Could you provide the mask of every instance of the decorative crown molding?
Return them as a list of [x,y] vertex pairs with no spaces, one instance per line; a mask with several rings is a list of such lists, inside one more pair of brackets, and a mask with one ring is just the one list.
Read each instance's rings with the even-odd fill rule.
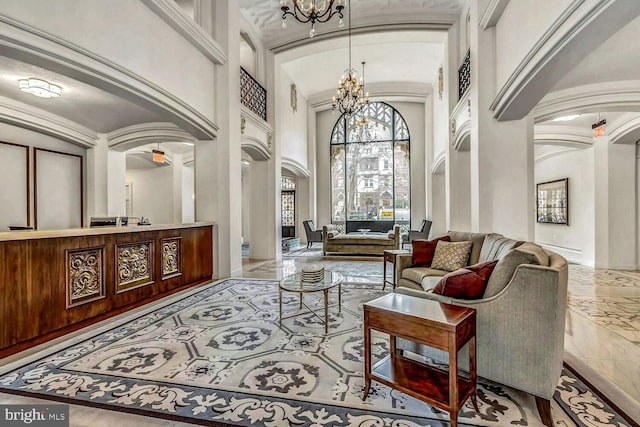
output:
[[149,123],[145,123],[129,126],[115,130],[107,134],[108,143],[110,148],[117,151],[126,151],[134,147],[151,143],[166,142],[195,142],[196,138],[174,124],[167,122],[153,122]]
[[587,148],[593,146],[593,136],[591,131],[582,127],[551,124],[546,125],[535,125],[534,143],[537,145],[557,145],[578,148]]
[[271,152],[267,143],[258,138],[251,136],[243,136],[241,142],[241,149],[250,155],[253,160],[260,161],[269,160],[271,157]]
[[241,104],[241,126],[243,126],[242,120],[244,119],[244,127],[246,130],[247,123],[253,124],[255,126],[263,132],[271,135],[275,132],[271,125],[255,113],[245,106]]
[[281,160],[281,166],[287,169],[293,173],[298,177],[303,177],[307,178],[311,175],[307,167],[298,161],[287,157],[283,156]]
[[0,97],[0,122],[5,123],[51,136],[74,144],[86,148],[91,148],[97,144],[98,134],[92,130],[74,122],[32,106],[1,96]]
[[439,174],[444,173],[444,168],[443,166],[445,165],[446,161],[445,151],[443,150],[436,156],[433,162],[431,169],[431,174]]
[[[424,103],[433,91],[433,85],[424,83],[400,82],[378,82],[374,83],[368,83],[366,88],[369,93],[369,101],[402,102],[413,102]],[[316,111],[322,111],[331,109],[332,103],[332,98],[335,94],[335,89],[331,89],[307,97],[308,105]]]
[[640,111],[640,80],[631,80],[629,81],[622,81],[606,82],[580,86],[568,89],[553,92],[545,96],[533,110],[535,122],[542,122],[571,113],[590,113],[608,111]]
[[[632,132],[636,131],[640,129],[640,114],[629,113],[624,115],[618,120],[610,125],[608,131],[609,139],[611,143],[618,143],[623,141],[624,137],[628,135]],[[638,139],[631,141],[635,143]]]
[[[629,20],[636,16],[636,10],[640,10],[640,2],[633,2],[633,11],[628,2],[616,2],[616,0],[575,0],[569,5],[540,38],[514,70],[500,90],[490,107],[496,119],[501,120],[520,119],[527,114],[539,100],[539,96],[547,91],[555,82],[554,78],[545,77],[543,73],[561,75],[572,65],[579,51],[574,47],[569,53],[565,48],[572,43],[584,50],[591,48],[609,36],[609,32],[597,31],[595,26],[589,27],[600,15],[605,14],[620,18],[625,17]],[[611,33],[620,27],[616,26],[607,28]],[[618,25],[623,25],[626,21],[622,20]],[[578,38],[581,43],[575,42]]]
[[172,0],[142,0],[142,2],[195,47],[208,58],[216,64],[223,65],[227,62],[227,56],[220,45],[195,22],[185,14],[177,3]]
[[509,0],[490,0],[485,9],[480,19],[479,24],[482,30],[485,30],[496,25],[509,2]]
[[84,82],[128,99],[134,98],[139,105],[150,104],[154,107],[165,111],[175,117],[175,121],[195,134],[202,140],[215,139],[218,128],[216,124],[195,108],[161,87],[120,65],[73,43],[4,15],[0,14],[0,46],[7,51],[38,58],[39,63],[48,62],[59,68],[63,67],[73,74],[84,76]]

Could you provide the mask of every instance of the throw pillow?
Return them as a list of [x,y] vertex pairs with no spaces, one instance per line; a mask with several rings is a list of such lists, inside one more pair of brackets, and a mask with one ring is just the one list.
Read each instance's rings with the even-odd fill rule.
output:
[[481,298],[484,292],[486,283],[478,274],[466,268],[463,268],[447,274],[441,279],[433,290],[433,293],[459,299],[477,299]]
[[440,241],[437,243],[431,266],[430,268],[447,271],[454,271],[466,266],[472,246],[472,241],[460,242],[454,242]]
[[498,261],[490,261],[479,263],[465,268],[475,273],[480,277],[481,277],[483,281],[488,282],[490,276],[496,266]]
[[429,266],[433,259],[437,243],[440,241],[450,241],[450,236],[443,236],[432,240],[416,239],[412,241],[412,250],[413,266]]

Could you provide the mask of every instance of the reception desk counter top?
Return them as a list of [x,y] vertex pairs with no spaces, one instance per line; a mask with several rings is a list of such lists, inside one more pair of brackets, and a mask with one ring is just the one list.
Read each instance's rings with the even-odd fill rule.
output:
[[66,237],[87,236],[92,236],[141,232],[160,231],[167,230],[191,228],[207,226],[215,226],[214,222],[197,222],[199,223],[176,224],[142,225],[139,226],[134,224],[126,226],[112,227],[100,227],[53,230],[19,231],[14,231],[0,232],[0,242],[7,241],[45,239]]
[[121,313],[183,289],[212,281],[213,276],[214,238],[214,223],[196,223],[191,224],[108,227],[44,231],[25,231],[0,233],[0,358]]

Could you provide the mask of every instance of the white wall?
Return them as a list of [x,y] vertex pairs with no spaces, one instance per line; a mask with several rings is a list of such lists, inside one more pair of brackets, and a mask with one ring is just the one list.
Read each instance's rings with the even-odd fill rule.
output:
[[191,223],[195,221],[195,211],[194,188],[194,170],[193,165],[185,165],[182,170],[182,221],[184,223]]
[[594,199],[594,150],[592,147],[587,149],[579,149],[562,152],[535,163],[535,182],[540,183],[569,177],[569,226],[556,224],[536,223],[535,228],[536,242],[564,256],[568,261],[593,266],[595,245]]
[[[0,133],[3,141],[24,145],[29,147],[30,180],[29,192],[30,202],[31,225],[34,225],[35,216],[34,201],[34,166],[33,147],[63,152],[71,154],[80,155],[83,159],[84,175],[86,178],[86,149],[55,138],[47,135],[2,123],[0,123]],[[0,157],[0,166],[5,173],[11,170],[19,169],[25,167],[25,159],[16,157],[9,160]],[[40,202],[39,213],[42,214],[44,207],[55,203],[56,199],[54,194],[48,194],[45,192],[39,191]],[[14,199],[18,210],[22,210],[22,206],[26,206],[23,194],[16,193],[11,196],[12,200]],[[73,188],[77,188],[76,190],[70,189],[66,189],[67,192],[75,191],[77,195],[80,195],[80,179],[78,174],[78,182],[73,184]],[[0,217],[0,228],[7,226],[9,220]],[[86,213],[86,180],[82,184],[84,188],[85,211]],[[74,211],[79,211],[80,206],[73,206]],[[24,219],[15,225],[24,225]],[[18,162],[17,166],[13,162]],[[23,182],[23,178],[18,182]]]
[[470,151],[457,151],[451,148],[449,156],[450,168],[450,219],[449,230],[471,231],[471,155]]
[[[79,46],[135,73],[154,83],[192,106],[207,117],[214,118],[214,64],[204,55],[140,1],[120,0],[58,0],[54,1],[23,0],[2,2],[2,13],[19,21]],[[189,70],[189,77],[185,79],[185,70]]]
[[[422,220],[426,218],[426,206],[425,171],[429,169],[425,164],[425,108],[423,103],[399,102],[390,102],[388,103],[398,110],[407,123],[410,133],[411,189],[411,220],[414,227],[418,226]],[[330,163],[329,158],[331,133],[340,115],[329,110],[316,113],[316,137],[317,143],[316,147],[317,163],[317,227],[331,223]]]
[[297,111],[294,112],[291,106],[291,84],[295,83],[281,67],[281,73],[277,96],[278,96],[276,105],[279,109],[277,130],[280,132],[280,141],[282,141],[282,158],[291,160],[302,167],[308,168],[307,161],[307,100],[298,90],[297,95]]
[[28,215],[27,204],[29,192],[28,184],[29,176],[26,159],[29,154],[29,148],[4,144],[0,142],[0,230],[6,231],[6,227],[10,225],[26,226],[29,220]]
[[547,30],[572,2],[572,0],[514,0],[509,2],[496,26],[496,86],[499,90],[504,84],[529,52]]
[[133,216],[149,218],[152,224],[169,224],[173,223],[173,179],[172,168],[169,166],[163,166],[150,169],[133,169],[127,170],[127,182],[132,182],[133,196]]
[[445,175],[444,173],[432,174],[432,189],[433,193],[432,197],[433,205],[432,212],[433,212],[431,233],[430,231],[430,237],[433,238],[444,235],[448,231],[446,228],[446,220]]

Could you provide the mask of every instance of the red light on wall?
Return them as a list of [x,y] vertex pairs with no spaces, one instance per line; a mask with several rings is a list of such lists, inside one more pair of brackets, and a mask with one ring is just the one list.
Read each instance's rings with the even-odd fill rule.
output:
[[165,161],[165,154],[163,151],[157,150],[152,150],[152,158],[154,162],[159,163],[164,163]]
[[605,133],[605,126],[601,126],[596,128],[593,130],[593,136],[596,137],[600,137],[604,135]]

